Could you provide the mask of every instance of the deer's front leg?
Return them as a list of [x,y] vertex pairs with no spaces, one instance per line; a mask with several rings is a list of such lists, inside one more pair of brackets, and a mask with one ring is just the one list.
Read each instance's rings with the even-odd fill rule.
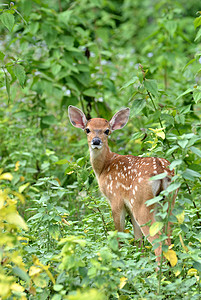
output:
[[123,201],[116,201],[112,203],[111,204],[112,214],[115,226],[115,229],[120,232],[123,232],[125,227],[125,216],[126,212]]

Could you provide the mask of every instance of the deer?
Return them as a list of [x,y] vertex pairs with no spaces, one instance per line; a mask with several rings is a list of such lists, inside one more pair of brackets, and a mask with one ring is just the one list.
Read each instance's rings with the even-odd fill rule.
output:
[[[144,235],[153,246],[155,241],[160,236],[161,232],[159,232],[153,236],[150,236],[149,231],[150,227],[155,221],[155,205],[146,206],[147,201],[157,196],[168,187],[175,172],[169,169],[170,162],[164,158],[150,157],[144,157],[129,155],[122,155],[112,152],[108,145],[108,137],[113,131],[124,128],[128,121],[130,112],[130,108],[124,108],[115,113],[110,121],[103,118],[93,118],[88,120],[83,112],[77,107],[70,105],[68,108],[68,113],[71,124],[76,128],[80,128],[86,133],[90,154],[90,158],[91,164],[97,179],[100,190],[108,200],[110,204],[115,227],[118,232],[123,232],[125,227],[125,214],[129,214],[133,227],[135,240],[142,240]],[[156,256],[156,260],[159,265],[162,249],[160,242],[159,245],[154,251]],[[170,223],[168,223],[168,236],[166,243],[169,247],[171,244],[171,234]],[[154,180],[149,180],[154,176],[165,172],[166,176],[162,179]],[[167,209],[172,209],[175,201],[175,196],[172,205]]]

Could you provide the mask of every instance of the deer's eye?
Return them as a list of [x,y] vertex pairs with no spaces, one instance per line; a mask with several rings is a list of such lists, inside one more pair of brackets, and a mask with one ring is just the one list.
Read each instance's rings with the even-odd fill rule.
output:
[[85,130],[87,134],[90,133],[90,129],[89,128],[85,128],[87,129]]
[[107,135],[109,135],[109,131],[110,132],[108,128],[107,131],[106,129],[104,133]]

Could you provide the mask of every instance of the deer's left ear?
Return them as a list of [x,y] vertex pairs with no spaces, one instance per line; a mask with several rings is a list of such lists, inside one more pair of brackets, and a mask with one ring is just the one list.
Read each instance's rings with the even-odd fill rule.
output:
[[122,109],[115,114],[112,118],[109,123],[111,127],[111,129],[112,131],[123,128],[127,123],[129,118],[130,110],[129,108],[124,108],[126,109]]

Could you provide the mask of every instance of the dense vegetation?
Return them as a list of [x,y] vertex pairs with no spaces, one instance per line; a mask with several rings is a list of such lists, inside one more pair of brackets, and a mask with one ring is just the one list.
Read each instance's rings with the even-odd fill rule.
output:
[[[22,0],[15,3],[6,1],[0,5],[0,30],[1,34],[0,55],[0,159],[1,165],[0,186],[0,259],[0,299],[101,299],[199,299],[201,292],[201,204],[200,200],[201,182],[201,104],[201,48],[200,44],[201,26],[200,3],[196,0],[187,1],[183,0],[62,0]],[[128,124],[123,130],[113,133],[110,142],[111,149],[122,154],[163,157],[169,160],[176,174],[168,192],[180,188],[173,214],[170,218],[173,223],[173,244],[170,250],[163,244],[164,253],[171,265],[163,260],[157,273],[153,248],[145,241],[143,249],[134,244],[131,226],[128,219],[126,232],[118,235],[123,242],[123,247],[119,248],[109,205],[98,190],[97,183],[89,162],[89,155],[85,134],[71,126],[66,112],[69,104],[81,107],[88,117],[100,116],[109,119],[120,108],[130,106],[131,116]],[[152,230],[157,230],[167,224],[166,203],[159,213],[160,220]]]

